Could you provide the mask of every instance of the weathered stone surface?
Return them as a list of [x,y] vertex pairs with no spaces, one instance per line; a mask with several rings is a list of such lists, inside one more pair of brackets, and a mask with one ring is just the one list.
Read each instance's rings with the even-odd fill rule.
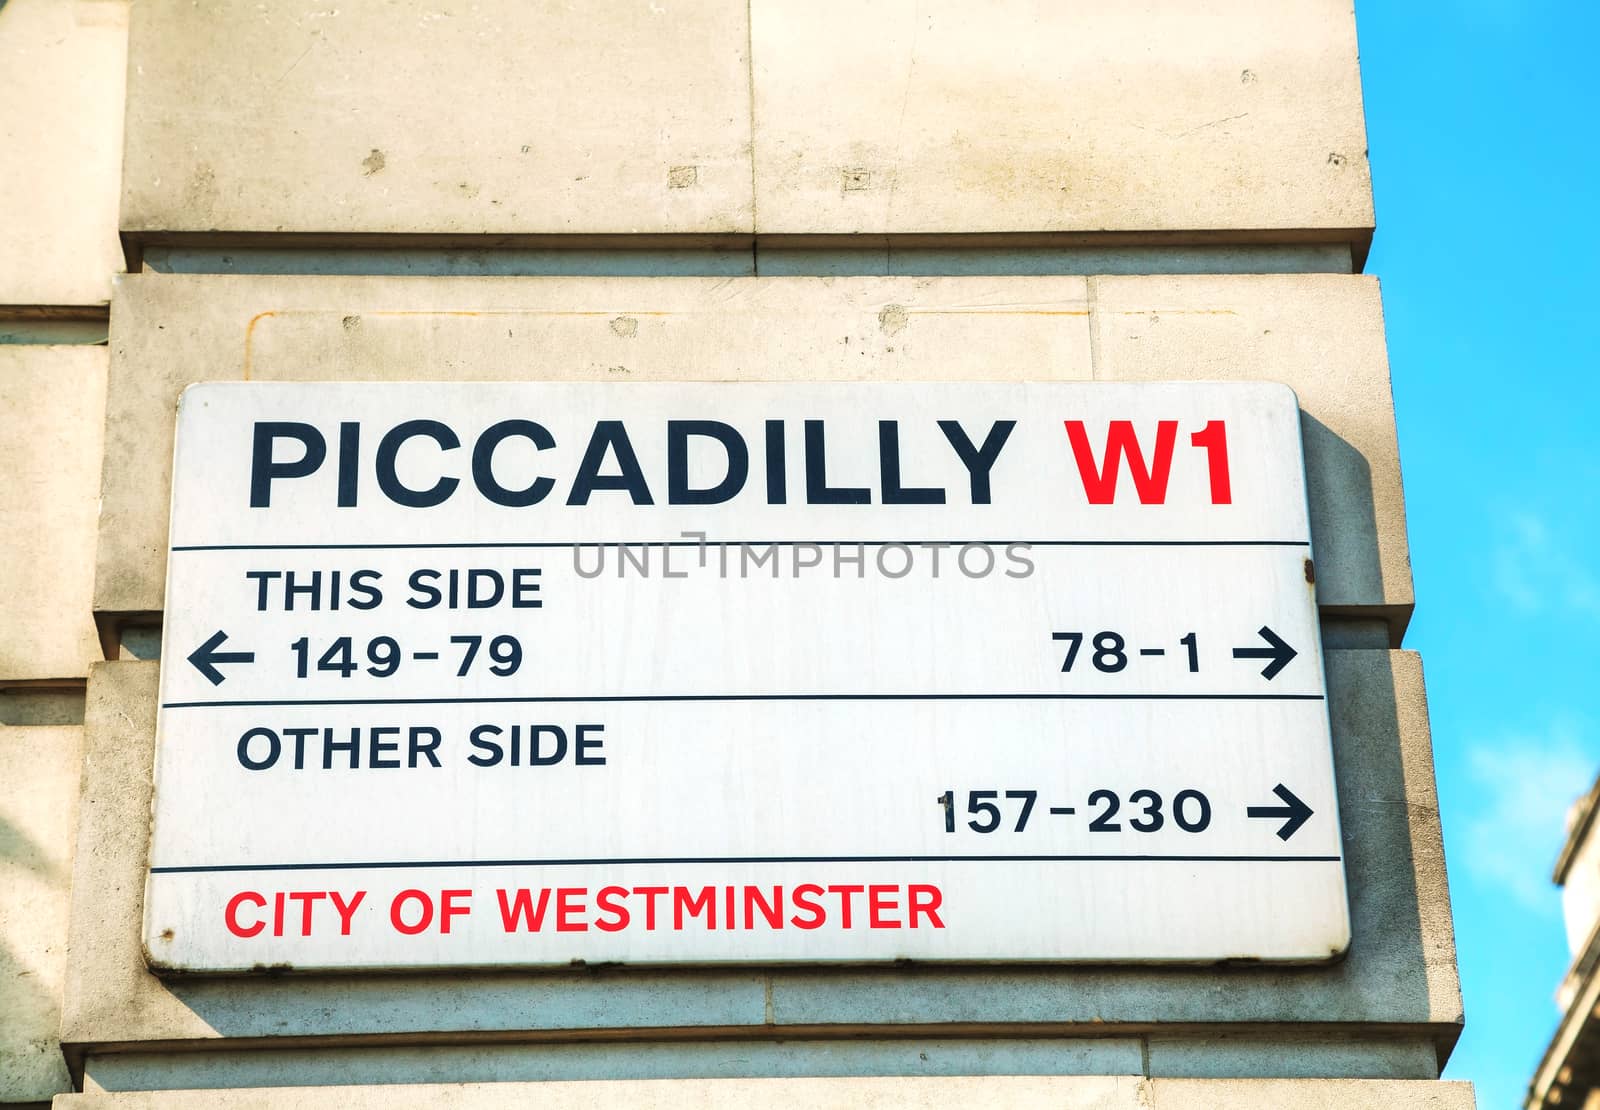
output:
[[1383,1110],[1392,1106],[1396,1110],[1474,1110],[1475,1100],[1470,1082],[1342,1079],[1156,1079],[1149,1082],[1150,1105],[1155,1110],[1212,1110],[1221,1106],[1233,1110]]
[[989,1076],[983,1077],[665,1080],[527,1084],[517,1083],[286,1087],[271,1089],[106,1092],[96,1091],[57,1097],[55,1110],[199,1110],[404,1110],[439,1107],[484,1110],[535,1105],[544,1110],[592,1110],[623,1105],[640,1110],[658,1110],[690,1106],[713,1110],[740,1110],[753,1105],[800,1110],[880,1110],[939,1110],[951,1106],[1003,1106],[1020,1110],[1320,1110],[1474,1110],[1471,1084],[1454,1082],[1299,1079],[1277,1080],[1147,1080],[1132,1076],[1079,1077]]
[[111,275],[124,267],[117,232],[118,183],[121,154],[128,0],[9,0],[0,11],[0,150],[5,150],[6,172],[0,173],[0,305],[103,305],[110,297]]
[[84,677],[101,654],[91,612],[106,388],[107,349],[103,347],[0,346],[0,411],[5,431],[0,437],[0,536],[0,683]]
[[750,6],[754,79],[757,231],[792,234],[880,234],[980,232],[1371,229],[1373,218],[1353,11],[1339,0],[1227,1],[1199,5],[1181,0],[1090,5],[904,0],[868,5],[839,0],[803,4],[758,0]]
[[400,1046],[239,1050],[216,1045],[194,1053],[121,1052],[93,1055],[85,1067],[84,1088],[135,1090],[298,1085],[422,1084],[467,1080],[484,1083],[712,1080],[739,1077],[781,1078],[799,1082],[822,1077],[1019,1075],[1038,1076],[1121,1075],[1139,1072],[1142,1046],[1135,1037],[935,1038],[876,1036],[820,1039],[670,1040],[606,1042],[485,1043],[411,1049]]
[[265,5],[240,0],[197,7],[179,0],[136,4],[131,38],[122,227],[125,232],[194,231],[389,233],[420,235],[746,233],[752,231],[746,3],[732,0],[683,5],[648,3],[562,5],[493,0],[456,8],[417,4]]
[[441,1045],[422,1049],[403,1046],[260,1049],[209,1047],[203,1052],[122,1051],[90,1055],[84,1071],[84,1088],[116,1091],[202,1088],[435,1083],[464,1077],[479,1083],[711,1080],[744,1077],[799,1079],[856,1076],[1152,1076],[1170,1078],[1290,1078],[1435,1079],[1438,1069],[1434,1046],[1425,1039],[1387,1035],[1352,1038],[1333,1034],[1237,1034],[1212,1030],[1189,1035],[1009,1037],[1004,1039],[884,1036],[813,1039],[605,1041]]
[[1194,5],[1172,0],[1083,8],[1022,4],[779,2],[559,7],[500,0],[445,14],[422,6],[260,9],[241,0],[196,11],[173,0],[157,0],[135,12],[122,228],[138,236],[177,231],[471,235],[1129,233],[1193,239],[1344,242],[1364,251],[1373,221],[1354,24],[1349,6],[1332,0]]
[[1228,1034],[1197,1037],[1168,1036],[1157,1032],[1145,1037],[1147,1074],[1159,1077],[1214,1078],[1267,1077],[1313,1078],[1331,1076],[1370,1079],[1438,1079],[1439,1065],[1436,1046],[1425,1038],[1406,1038],[1389,1035],[1353,1038],[1324,1035],[1302,1036],[1274,1036],[1270,1033]]
[[992,246],[908,246],[884,236],[864,236],[832,240],[833,245],[824,247],[757,245],[754,255],[755,270],[762,277],[799,276],[989,276],[1352,273],[1353,267],[1350,245],[1342,242],[1270,243],[1229,243],[1201,246],[1110,245]]
[[76,830],[83,729],[69,726],[0,727],[0,904],[0,1102],[41,1100],[71,1089],[66,1066],[57,1042],[65,967],[69,887]]

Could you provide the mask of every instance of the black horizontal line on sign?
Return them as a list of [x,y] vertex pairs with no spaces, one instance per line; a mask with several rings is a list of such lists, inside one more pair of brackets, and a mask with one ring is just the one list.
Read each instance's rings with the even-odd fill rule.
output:
[[187,874],[232,872],[534,867],[744,864],[943,863],[952,862],[1169,862],[1322,863],[1341,862],[1338,855],[1181,855],[1099,854],[989,854],[977,855],[798,856],[698,857],[652,857],[395,861],[157,866],[149,868],[152,874]]
[[319,550],[552,549],[583,547],[665,547],[688,548],[710,547],[833,546],[909,546],[982,544],[996,547],[1010,545],[1034,547],[1247,546],[1270,547],[1310,547],[1309,540],[1122,540],[1100,539],[1047,540],[995,539],[922,539],[876,540],[861,539],[767,540],[709,539],[702,540],[609,540],[421,543],[282,544],[215,544],[173,545],[170,552],[220,551]]
[[228,707],[333,707],[347,705],[434,705],[457,704],[583,703],[785,701],[902,701],[925,700],[1245,700],[1322,701],[1325,695],[1296,693],[939,693],[918,694],[876,693],[846,693],[842,694],[691,694],[663,695],[539,696],[244,700],[186,701],[162,703],[162,709],[178,709]]

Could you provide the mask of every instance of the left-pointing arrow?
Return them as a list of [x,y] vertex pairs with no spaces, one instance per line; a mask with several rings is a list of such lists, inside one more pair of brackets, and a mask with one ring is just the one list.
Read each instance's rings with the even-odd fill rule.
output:
[[188,656],[188,660],[212,685],[220,685],[226,678],[217,667],[217,663],[240,663],[253,662],[255,656],[253,652],[240,651],[222,652],[217,650],[227,639],[226,632],[219,630]]

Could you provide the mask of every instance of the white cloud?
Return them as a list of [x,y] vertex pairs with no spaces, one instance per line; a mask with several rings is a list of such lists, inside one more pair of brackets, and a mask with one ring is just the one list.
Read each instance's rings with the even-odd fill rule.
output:
[[1543,518],[1524,512],[1509,514],[1506,529],[1499,538],[1494,553],[1494,576],[1499,591],[1516,610],[1526,615],[1534,615],[1550,610],[1600,619],[1600,581],[1591,565],[1574,557],[1567,546],[1554,537]]
[[1559,912],[1559,898],[1549,876],[1565,838],[1565,816],[1569,806],[1594,782],[1596,760],[1573,727],[1558,722],[1544,735],[1510,735],[1491,745],[1475,745],[1468,753],[1468,770],[1482,800],[1467,824],[1466,844],[1452,847],[1452,860],[1464,862],[1480,881],[1503,888],[1527,909],[1553,916]]

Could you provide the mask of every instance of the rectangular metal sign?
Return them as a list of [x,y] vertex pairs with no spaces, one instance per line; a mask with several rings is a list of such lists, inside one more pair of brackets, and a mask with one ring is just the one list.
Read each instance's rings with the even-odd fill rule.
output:
[[823,961],[1319,961],[1344,951],[1348,925],[1296,401],[1287,387],[1263,384],[224,383],[190,387],[178,417],[145,946],[154,968],[190,971]]

